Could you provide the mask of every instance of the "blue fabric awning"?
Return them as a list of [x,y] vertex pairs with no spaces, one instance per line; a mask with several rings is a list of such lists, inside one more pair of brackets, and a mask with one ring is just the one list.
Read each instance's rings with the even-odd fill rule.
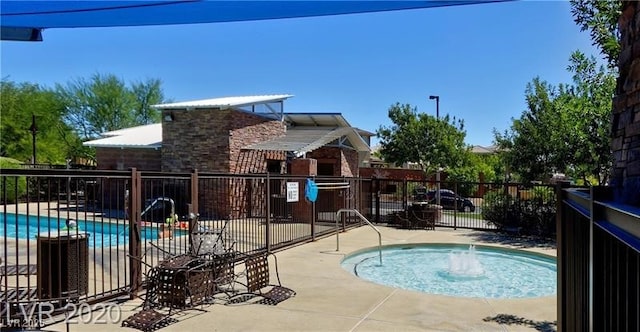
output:
[[55,28],[105,27],[123,26],[191,24],[303,17],[411,9],[464,5],[508,1],[512,0],[398,1],[217,1],[213,0],[149,1],[0,1],[0,19],[2,31],[2,40],[41,40],[41,30]]

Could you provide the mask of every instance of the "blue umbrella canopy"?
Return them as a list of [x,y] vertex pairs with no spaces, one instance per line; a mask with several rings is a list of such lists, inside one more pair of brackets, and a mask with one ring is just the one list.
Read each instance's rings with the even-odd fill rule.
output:
[[508,1],[512,0],[398,1],[218,1],[214,0],[148,1],[0,1],[1,40],[21,40],[38,41],[42,40],[41,31],[45,29],[58,28],[107,27],[124,26],[163,25],[209,23],[287,18],[401,10],[462,5]]

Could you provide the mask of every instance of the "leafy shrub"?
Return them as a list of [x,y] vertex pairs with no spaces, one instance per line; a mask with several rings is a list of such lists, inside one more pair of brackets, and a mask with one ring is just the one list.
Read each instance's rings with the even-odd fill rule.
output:
[[552,236],[555,232],[556,198],[553,187],[534,187],[529,195],[524,199],[517,198],[501,190],[488,192],[484,197],[482,205],[482,217],[493,224],[500,229],[518,227],[523,234],[546,236]]
[[[26,177],[0,177],[0,198],[7,203],[16,203],[19,198],[23,197],[26,193]],[[16,169],[20,168],[20,162],[13,159],[0,157],[0,169]]]
[[483,219],[488,221],[500,228],[508,226],[513,226],[513,222],[516,219],[513,202],[514,200],[512,196],[500,190],[493,190],[484,195],[482,205],[481,211]]

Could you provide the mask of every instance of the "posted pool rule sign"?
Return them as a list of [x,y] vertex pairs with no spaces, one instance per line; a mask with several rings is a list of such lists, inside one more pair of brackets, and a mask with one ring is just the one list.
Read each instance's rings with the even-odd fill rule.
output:
[[286,183],[287,187],[287,202],[298,202],[299,198],[299,187],[298,182],[288,182]]

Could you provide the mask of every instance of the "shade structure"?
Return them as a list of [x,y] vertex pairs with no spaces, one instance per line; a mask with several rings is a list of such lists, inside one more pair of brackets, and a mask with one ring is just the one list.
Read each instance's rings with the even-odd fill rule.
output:
[[398,1],[217,1],[213,0],[149,1],[0,1],[0,18],[2,33],[2,40],[42,40],[40,33],[42,29],[161,25],[208,23],[318,16],[398,10],[464,5],[508,1],[513,0]]

